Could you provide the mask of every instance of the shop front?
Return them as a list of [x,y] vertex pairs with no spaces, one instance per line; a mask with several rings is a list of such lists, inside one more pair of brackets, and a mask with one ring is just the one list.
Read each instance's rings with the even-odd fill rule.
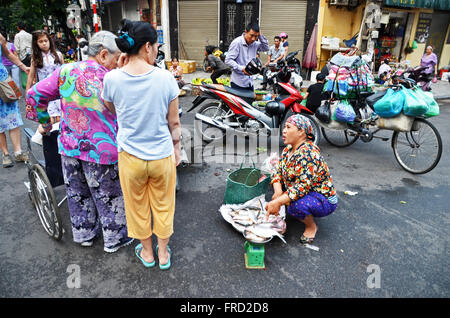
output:
[[[380,61],[384,56],[388,57],[391,55],[394,61],[408,60],[411,66],[418,66],[427,46],[432,45],[434,53],[438,56],[438,67],[441,68],[450,64],[450,44],[448,39],[450,16],[450,1],[446,0],[384,0],[383,14],[389,14],[389,23],[383,27],[383,33],[386,29],[385,42],[379,40],[378,45],[379,53],[377,55]],[[406,20],[406,27],[400,27],[401,22]],[[387,46],[390,44],[392,47],[382,47],[384,43]],[[404,43],[399,46],[398,41]],[[398,21],[400,26],[396,27]]]

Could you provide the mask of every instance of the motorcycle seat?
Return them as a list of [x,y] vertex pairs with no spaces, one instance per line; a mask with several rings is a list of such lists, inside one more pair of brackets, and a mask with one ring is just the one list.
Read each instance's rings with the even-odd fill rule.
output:
[[246,89],[242,89],[232,88],[231,87],[217,84],[205,84],[207,85],[203,85],[208,88],[217,90],[227,92],[233,95],[243,98],[247,100],[254,100],[255,96],[254,92]]

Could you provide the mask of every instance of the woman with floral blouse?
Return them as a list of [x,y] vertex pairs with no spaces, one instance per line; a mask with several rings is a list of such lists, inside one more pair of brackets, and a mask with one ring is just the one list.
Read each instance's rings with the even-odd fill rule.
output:
[[305,223],[305,230],[299,241],[304,244],[312,243],[315,237],[317,231],[317,227],[314,221],[314,217],[323,217],[328,215],[335,211],[338,199],[336,193],[328,167],[323,158],[318,147],[313,144],[314,138],[311,125],[308,119],[300,115],[292,115],[286,122],[283,132],[283,141],[287,146],[283,151],[278,167],[277,172],[272,175],[272,184],[274,188],[274,194],[271,201],[267,204],[266,209],[269,214],[278,214],[282,205],[287,205],[287,213]]
[[41,129],[43,134],[52,128],[48,111],[49,102],[61,98],[61,119],[58,140],[58,149],[61,156],[62,169],[65,183],[74,241],[84,246],[92,246],[94,240],[102,231],[104,243],[104,251],[111,253],[116,251],[121,247],[129,244],[134,240],[128,237],[123,195],[119,181],[117,139],[117,117],[105,107],[102,97],[104,75],[116,67],[121,53],[115,42],[115,35],[107,31],[102,31],[95,34],[89,42],[88,53],[88,60],[63,65],[45,79],[40,81],[27,91],[27,108],[26,117],[42,124]]

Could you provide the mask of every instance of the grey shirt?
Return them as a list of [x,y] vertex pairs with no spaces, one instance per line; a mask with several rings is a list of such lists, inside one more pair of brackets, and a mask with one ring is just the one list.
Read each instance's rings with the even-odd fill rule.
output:
[[268,54],[270,57],[270,61],[274,61],[275,60],[281,56],[284,55],[285,51],[285,48],[280,44],[278,48],[278,51],[275,47],[275,45],[273,45],[271,46]]
[[216,56],[212,54],[209,54],[207,58],[210,66],[215,70],[221,70],[226,69],[228,68],[226,64],[219,58]]

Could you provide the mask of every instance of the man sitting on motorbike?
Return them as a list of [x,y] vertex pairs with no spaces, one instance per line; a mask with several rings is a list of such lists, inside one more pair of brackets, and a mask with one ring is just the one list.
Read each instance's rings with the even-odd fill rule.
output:
[[205,49],[205,56],[207,57],[209,66],[207,68],[208,72],[210,70],[212,71],[211,78],[214,84],[218,84],[217,79],[218,78],[223,75],[228,74],[230,71],[226,64],[219,58],[213,54],[214,52],[214,46],[206,46]]
[[271,46],[268,53],[268,59],[262,72],[263,74],[263,89],[266,89],[267,83],[267,73],[269,64],[273,63],[277,64],[276,63],[281,60],[284,59],[285,55],[285,48],[281,45],[281,39],[279,36],[275,36],[274,39],[274,45]]

